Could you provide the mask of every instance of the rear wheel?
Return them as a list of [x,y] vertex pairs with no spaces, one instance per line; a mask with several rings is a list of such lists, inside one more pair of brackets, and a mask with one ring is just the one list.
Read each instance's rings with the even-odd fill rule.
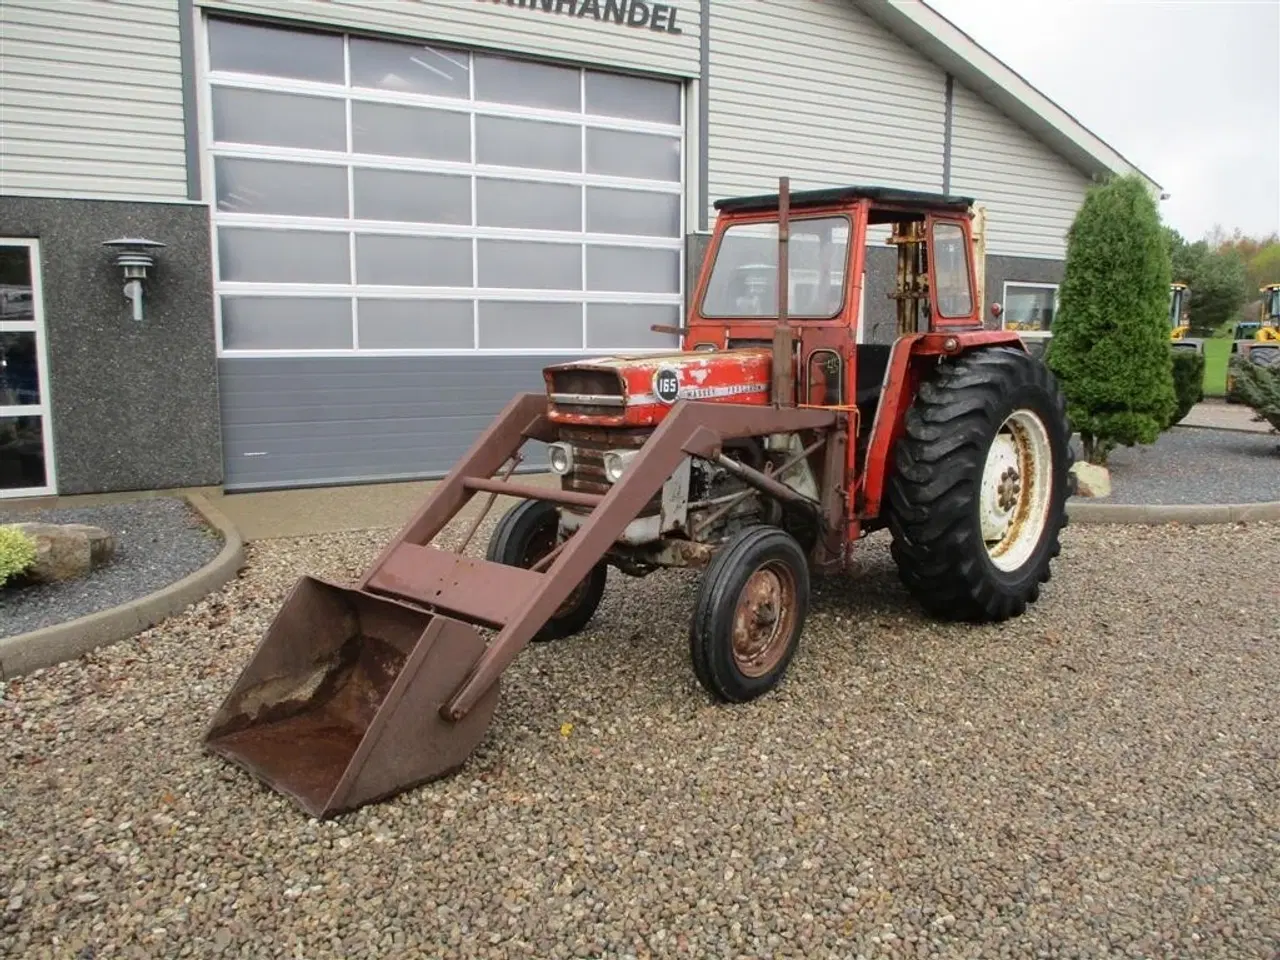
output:
[[1060,553],[1060,532],[1065,525],[1072,456],[1065,402],[1054,377],[1045,364],[1017,349],[985,348],[952,360],[944,360],[924,383],[906,417],[905,432],[897,444],[886,494],[886,517],[893,539],[891,550],[905,587],[931,615],[952,620],[999,621],[1022,614],[1050,577],[1050,563]]
[[809,604],[810,582],[806,556],[793,536],[776,527],[754,526],[737,533],[712,559],[703,577],[691,624],[690,651],[694,671],[701,685],[717,699],[728,702],[746,702],[768,692],[780,682],[796,652]]
[[[488,544],[487,559],[492,562],[528,569],[549,553],[558,543],[559,514],[555,505],[547,501],[525,500],[511,508],[498,523]],[[533,638],[533,642],[544,642],[569,636],[581,631],[593,616],[602,598],[607,578],[607,564],[599,562]]]

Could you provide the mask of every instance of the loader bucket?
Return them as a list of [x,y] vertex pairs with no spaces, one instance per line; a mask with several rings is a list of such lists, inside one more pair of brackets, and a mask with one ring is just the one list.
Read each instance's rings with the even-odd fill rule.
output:
[[486,645],[473,625],[365,592],[306,575],[294,587],[211,724],[205,738],[205,749],[234,763],[293,800],[310,815],[323,819],[459,770],[487,730],[499,696],[496,682],[470,712],[454,723],[444,718],[440,709],[484,651]]

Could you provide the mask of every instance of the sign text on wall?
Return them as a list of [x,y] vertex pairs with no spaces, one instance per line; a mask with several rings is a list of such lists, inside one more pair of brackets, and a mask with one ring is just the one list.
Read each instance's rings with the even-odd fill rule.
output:
[[647,28],[654,31],[682,36],[682,30],[677,24],[677,8],[671,4],[654,2],[650,0],[480,0],[480,1],[524,9],[579,18],[589,18],[598,22],[608,22],[636,28]]

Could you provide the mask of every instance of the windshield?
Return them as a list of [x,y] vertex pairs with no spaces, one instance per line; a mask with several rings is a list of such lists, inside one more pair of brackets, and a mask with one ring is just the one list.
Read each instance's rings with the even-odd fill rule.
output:
[[[740,224],[729,226],[721,239],[701,308],[704,317],[762,319],[778,316],[778,227],[777,222]],[[846,267],[849,255],[850,220],[842,215],[818,218],[791,219],[788,258],[788,315],[799,318],[828,319],[838,315],[843,304]]]
[[1271,317],[1280,318],[1280,287],[1269,292],[1267,314]]

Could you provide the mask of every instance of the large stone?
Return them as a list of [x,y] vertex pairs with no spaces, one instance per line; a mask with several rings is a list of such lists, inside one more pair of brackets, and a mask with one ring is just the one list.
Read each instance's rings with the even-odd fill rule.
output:
[[1111,488],[1109,472],[1106,467],[1084,461],[1079,461],[1073,465],[1072,469],[1077,479],[1077,495],[1082,497],[1095,498],[1104,498],[1110,496]]
[[14,525],[34,541],[36,548],[36,561],[26,572],[32,581],[46,583],[70,580],[85,575],[93,569],[106,563],[114,556],[117,541],[111,534],[99,527],[79,524],[56,524],[29,522]]

